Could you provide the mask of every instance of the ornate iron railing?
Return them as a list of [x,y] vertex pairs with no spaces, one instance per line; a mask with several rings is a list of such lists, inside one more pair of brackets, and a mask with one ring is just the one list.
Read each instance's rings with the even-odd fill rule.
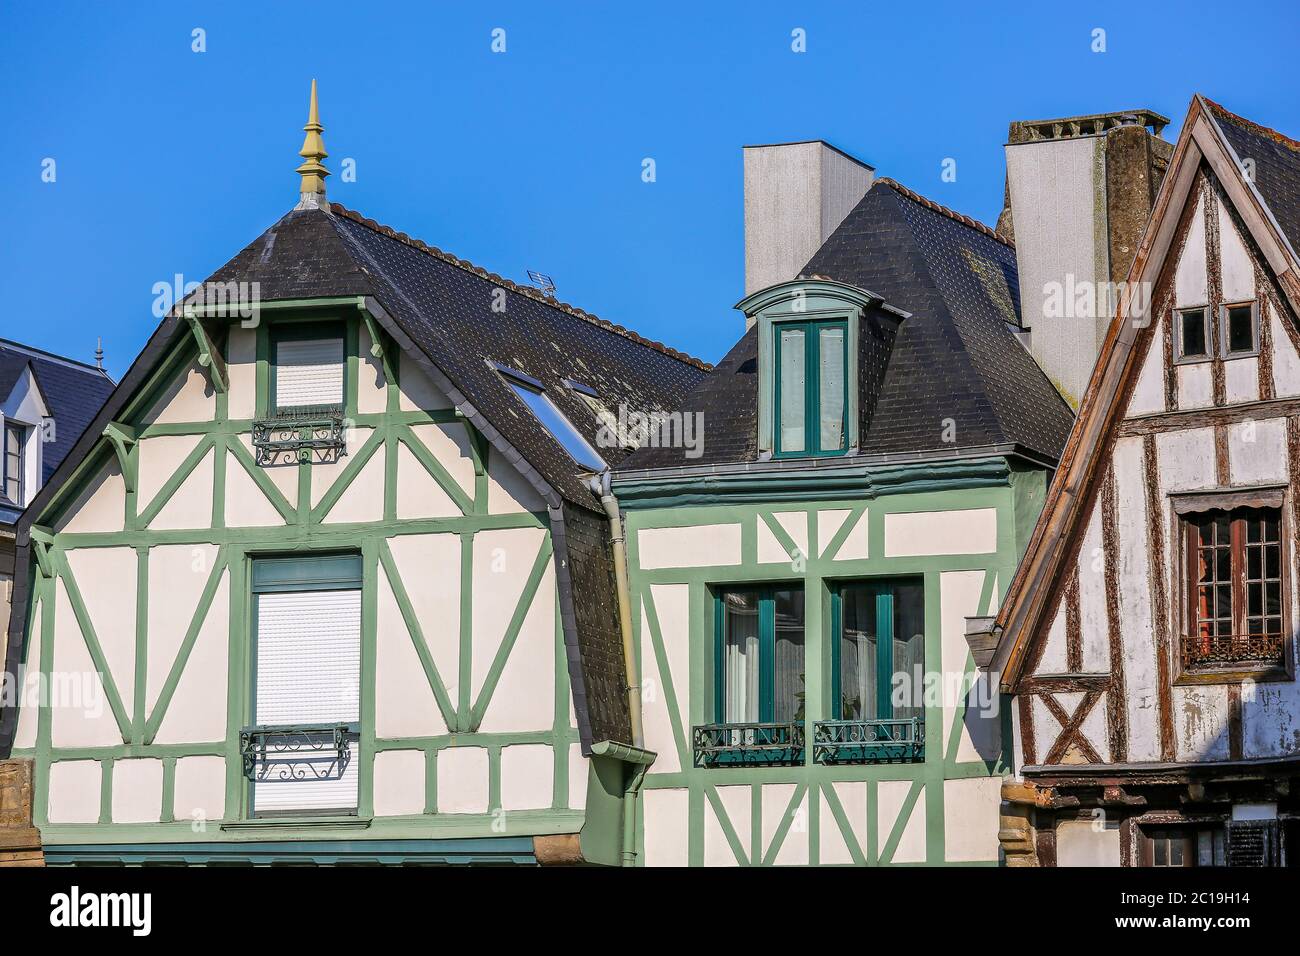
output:
[[1285,646],[1282,633],[1269,634],[1242,634],[1211,636],[1207,635],[1183,636],[1181,640],[1182,658],[1185,669],[1248,666],[1285,667]]
[[924,721],[920,718],[882,720],[840,720],[815,722],[813,730],[813,761],[824,764],[843,763],[916,762],[924,759]]
[[328,725],[266,725],[244,728],[240,733],[240,746],[245,777],[253,781],[327,779],[337,779],[343,775],[351,759],[351,743],[359,738],[358,729],[354,724],[340,723]]
[[263,466],[289,464],[306,461],[325,464],[334,462],[346,454],[343,409],[339,407],[325,408],[288,408],[279,410],[275,416],[252,422],[252,438],[257,464]]
[[802,723],[729,723],[702,725],[693,728],[694,763],[696,767],[793,764],[802,762],[804,750],[804,728]]

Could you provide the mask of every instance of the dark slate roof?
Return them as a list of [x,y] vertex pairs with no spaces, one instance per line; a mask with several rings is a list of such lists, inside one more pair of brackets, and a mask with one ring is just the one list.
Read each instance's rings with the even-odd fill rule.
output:
[[[562,382],[569,378],[592,388],[614,415],[624,403],[629,409],[646,410],[675,405],[706,375],[707,365],[540,295],[442,254],[394,238],[378,226],[344,211],[334,221],[357,262],[365,263],[378,298],[419,346],[558,493],[589,508],[595,501],[579,480],[579,469],[486,360],[518,370],[545,384],[548,396],[611,466],[627,455],[621,447],[600,448],[596,439],[600,424],[589,404]],[[503,296],[501,309],[493,310],[494,296]]]
[[[709,365],[561,302],[542,295],[335,205],[328,212],[317,208],[291,211],[211,276],[186,304],[202,303],[202,293],[214,283],[257,282],[261,301],[357,296],[374,297],[387,330],[456,400],[465,414],[549,499],[560,607],[579,730],[584,752],[601,739],[631,743],[615,586],[607,526],[594,495],[584,486],[580,469],[488,363],[495,361],[543,382],[551,399],[595,447],[599,422],[591,408],[562,383],[569,378],[592,388],[615,415],[622,404],[633,410],[673,407],[709,372]],[[99,414],[99,429],[129,402],[176,340],[190,332],[174,309],[161,323]],[[26,532],[95,443],[88,433],[19,523],[19,548],[26,552]],[[11,660],[23,643],[24,617],[12,615],[7,652]],[[0,707],[0,754],[15,730],[16,711]],[[25,602],[27,563],[20,554],[14,606]],[[626,456],[621,448],[598,448],[612,466]]]
[[600,424],[589,404],[562,383],[568,378],[590,387],[614,415],[622,404],[636,411],[675,406],[705,375],[710,365],[496,275],[334,204],[330,215],[318,210],[294,210],[219,270],[210,281],[257,281],[263,300],[353,295],[373,295],[414,342],[560,496],[587,508],[595,501],[581,481],[582,473],[558,442],[541,426],[489,362],[513,368],[543,383],[548,396],[611,466],[627,456],[623,448],[600,448],[597,439]]
[[1211,113],[1240,161],[1253,161],[1255,186],[1296,253],[1300,255],[1300,142],[1228,111],[1220,105],[1207,100]]
[[104,370],[13,342],[0,339],[0,401],[5,401],[26,367],[30,366],[54,423],[54,438],[44,446],[42,483],[48,480],[116,386]]
[[[950,453],[961,448],[1013,444],[1046,459],[1058,459],[1074,419],[1068,406],[1011,330],[1020,325],[1015,249],[987,227],[930,201],[892,181],[880,178],[802,270],[804,276],[832,279],[882,295],[887,304],[912,314],[903,320],[891,348],[871,315],[864,319],[860,382],[860,442],[862,455]],[[642,448],[622,464],[621,471],[749,462],[757,458],[757,335],[752,328],[687,400],[683,410],[704,413],[704,454],[689,460],[679,448]],[[944,442],[945,420],[955,421],[955,443]],[[867,349],[874,340],[883,347]]]

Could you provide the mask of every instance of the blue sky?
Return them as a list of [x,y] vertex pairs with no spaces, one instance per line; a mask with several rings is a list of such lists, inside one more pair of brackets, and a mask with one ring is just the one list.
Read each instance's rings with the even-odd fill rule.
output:
[[[1146,107],[1173,117],[1172,140],[1195,90],[1255,120],[1300,137],[1300,103],[1294,75],[1300,4],[1179,4],[1173,16],[1135,3],[1023,4],[880,3],[416,4],[259,2],[0,5],[0,289],[5,305],[0,335],[88,360],[102,334],[111,373],[121,375],[155,326],[152,286],[177,274],[203,280],[293,205],[310,78],[319,80],[331,199],[508,277],[524,281],[527,268],[552,274],[562,299],[709,360],[720,358],[739,334],[743,274],[741,146],[821,137],[933,199],[987,222],[995,220],[1003,195],[1005,134],[1010,120]],[[356,160],[356,182],[340,181],[342,159]],[[491,52],[493,29],[505,29],[506,53]],[[945,158],[957,161],[956,182],[940,180]],[[655,159],[656,182],[641,181],[642,160]],[[806,30],[806,53],[790,49],[795,28]],[[206,52],[191,51],[193,29],[205,30]],[[56,182],[41,181],[44,159],[55,159]],[[1105,30],[1105,53],[1092,53],[1093,30]]]

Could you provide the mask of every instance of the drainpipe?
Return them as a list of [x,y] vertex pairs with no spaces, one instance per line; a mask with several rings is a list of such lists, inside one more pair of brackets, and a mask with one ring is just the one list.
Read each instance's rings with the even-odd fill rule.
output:
[[638,796],[647,771],[657,757],[657,753],[609,741],[601,741],[592,745],[593,755],[610,757],[631,765],[631,775],[625,787],[623,798],[622,867],[633,867],[637,864],[635,843]]
[[633,644],[631,607],[624,532],[618,504],[612,492],[610,473],[608,469],[590,480],[589,489],[598,497],[610,524],[610,538],[613,554],[620,625],[632,742],[637,749],[644,746],[641,703],[638,670]]

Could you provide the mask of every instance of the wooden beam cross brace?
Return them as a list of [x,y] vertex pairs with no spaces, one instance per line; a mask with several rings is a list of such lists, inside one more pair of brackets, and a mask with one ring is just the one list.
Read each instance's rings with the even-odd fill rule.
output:
[[49,528],[33,525],[29,532],[32,545],[41,574],[48,579],[53,579],[54,573],[51,558],[49,554],[49,547],[53,541],[53,535]]
[[137,434],[135,428],[116,422],[110,422],[105,427],[102,434],[110,441],[118,458],[120,469],[128,492],[133,492],[135,488],[135,468],[130,456],[130,450],[137,440]]
[[183,316],[189,325],[198,347],[198,360],[200,365],[207,369],[214,389],[222,393],[228,393],[228,382],[225,363],[220,353],[213,343],[206,329],[198,317],[187,311]]

